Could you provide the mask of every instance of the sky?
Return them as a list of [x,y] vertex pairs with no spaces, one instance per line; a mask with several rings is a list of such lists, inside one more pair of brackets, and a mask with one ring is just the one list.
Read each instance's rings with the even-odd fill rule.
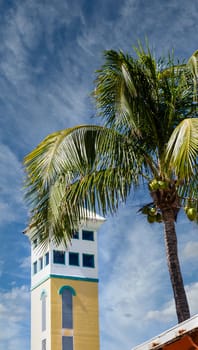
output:
[[[119,49],[134,55],[133,47],[139,38],[142,42],[146,36],[154,50],[156,57],[163,56],[173,49],[176,57],[187,60],[197,48],[198,16],[198,1],[191,0],[93,0],[0,0],[0,200],[0,348],[10,350],[30,349],[30,244],[22,232],[27,225],[28,211],[23,198],[23,159],[45,136],[54,131],[80,124],[98,122],[93,118],[96,113],[90,94],[94,87],[95,71],[103,64],[103,51],[109,49]],[[121,206],[119,211],[113,218],[109,217],[99,232],[99,266],[100,336],[101,350],[128,350],[176,324],[176,318],[171,288],[166,264],[162,225],[156,223],[151,225],[137,211],[140,206],[150,201],[142,188],[137,192],[131,194],[126,204]],[[181,266],[192,315],[198,313],[198,277],[197,273],[198,255],[198,230],[195,224],[188,221],[181,212],[176,225]]]

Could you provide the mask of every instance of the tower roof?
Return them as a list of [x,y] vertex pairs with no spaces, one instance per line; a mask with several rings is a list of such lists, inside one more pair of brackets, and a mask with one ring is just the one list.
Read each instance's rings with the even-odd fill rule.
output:
[[[82,209],[82,220],[83,221],[79,222],[79,227],[88,226],[88,225],[92,227],[94,228],[92,229],[98,230],[101,225],[106,221],[106,218],[103,217],[96,213],[92,212],[87,209]],[[31,230],[28,226],[22,233],[29,237],[30,241],[34,235],[32,235]]]

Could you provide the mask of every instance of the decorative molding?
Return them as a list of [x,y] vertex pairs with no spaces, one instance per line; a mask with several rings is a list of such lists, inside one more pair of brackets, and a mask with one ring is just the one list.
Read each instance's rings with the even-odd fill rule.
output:
[[51,274],[47,276],[42,280],[31,288],[31,292],[32,291],[38,287],[51,278],[56,278],[68,280],[75,280],[80,281],[91,282],[98,283],[99,281],[99,279],[95,278],[78,277],[69,276],[66,276],[60,275]]
[[69,290],[73,296],[76,296],[76,291],[72,287],[68,285],[66,285],[62,286],[58,291],[58,294],[61,295],[65,289]]

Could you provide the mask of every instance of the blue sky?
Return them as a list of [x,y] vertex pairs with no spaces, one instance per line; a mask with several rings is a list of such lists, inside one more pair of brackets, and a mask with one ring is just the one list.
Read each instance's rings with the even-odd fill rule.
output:
[[[23,176],[22,159],[29,152],[50,132],[78,124],[91,123],[95,112],[93,102],[89,97],[94,85],[95,71],[103,63],[102,52],[107,49],[121,49],[132,53],[132,46],[147,36],[151,45],[155,48],[156,57],[165,54],[174,48],[176,57],[187,59],[197,48],[198,16],[198,3],[194,0],[116,0],[69,0],[0,0],[0,35],[1,39],[0,50],[0,212],[0,347],[7,350],[30,349],[29,341],[30,333],[29,326],[30,310],[29,299],[30,277],[30,249],[28,240],[21,234],[27,223],[27,209],[24,204],[22,188]],[[175,324],[176,320],[168,273],[166,266],[163,238],[163,227],[158,224],[149,225],[144,218],[137,214],[138,206],[150,200],[140,191],[130,197],[126,206],[121,207],[119,213],[105,223],[99,232],[100,313],[101,350],[129,350],[134,346],[154,336]],[[198,278],[197,274],[198,254],[198,231],[195,224],[188,222],[181,212],[177,225],[179,250],[184,280],[189,300],[192,315],[198,312]]]

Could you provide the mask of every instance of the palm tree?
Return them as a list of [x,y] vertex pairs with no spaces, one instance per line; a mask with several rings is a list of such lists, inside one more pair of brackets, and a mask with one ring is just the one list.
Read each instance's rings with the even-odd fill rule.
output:
[[33,235],[39,236],[42,243],[51,238],[58,244],[63,241],[67,246],[71,238],[73,231],[90,211],[94,214],[97,210],[104,215],[116,212],[121,202],[125,201],[131,190],[136,190],[141,184],[146,184],[145,190],[149,191],[152,202],[139,209],[147,217],[149,222],[159,222],[163,224],[168,267],[175,300],[177,316],[179,323],[190,317],[189,307],[185,292],[178,256],[175,223],[180,208],[184,207],[189,220],[198,220],[198,202],[197,198],[198,178],[198,120],[196,113],[197,51],[186,64],[175,64],[172,56],[156,61],[149,49],[144,50],[141,45],[136,50],[137,58],[132,57],[119,51],[105,51],[105,62],[97,73],[94,95],[99,116],[103,122],[99,125],[83,125],[53,133],[41,142],[24,160],[26,175],[26,196],[30,209],[30,222],[27,230]]

